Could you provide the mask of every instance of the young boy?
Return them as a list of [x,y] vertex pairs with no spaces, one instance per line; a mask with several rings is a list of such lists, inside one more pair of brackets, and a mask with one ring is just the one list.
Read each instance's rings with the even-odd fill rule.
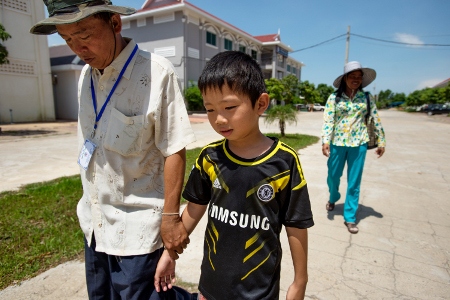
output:
[[198,85],[202,94],[209,121],[215,131],[226,138],[210,144],[202,149],[190,174],[183,195],[189,202],[182,215],[182,221],[188,233],[192,232],[209,205],[207,225],[204,242],[204,254],[199,285],[200,299],[214,300],[225,299],[279,299],[280,266],[282,251],[278,235],[285,224],[292,255],[295,275],[287,293],[287,299],[303,299],[307,282],[307,228],[314,226],[308,192],[298,156],[295,150],[276,139],[263,135],[259,128],[259,118],[268,107],[269,99],[261,70],[256,61],[246,54],[234,50],[217,54],[209,61],[199,79]]

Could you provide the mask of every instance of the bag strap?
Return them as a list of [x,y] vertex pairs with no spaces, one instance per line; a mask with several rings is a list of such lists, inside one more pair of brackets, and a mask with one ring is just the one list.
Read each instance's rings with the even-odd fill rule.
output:
[[370,98],[369,94],[368,92],[364,92],[366,97],[367,111],[365,119],[366,119],[366,125],[368,121],[368,119],[371,113]]

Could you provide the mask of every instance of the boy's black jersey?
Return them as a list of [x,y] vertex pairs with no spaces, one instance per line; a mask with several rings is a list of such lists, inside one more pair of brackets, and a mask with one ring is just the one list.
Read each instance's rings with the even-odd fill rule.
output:
[[183,192],[183,197],[194,204],[208,205],[208,224],[205,232],[203,257],[199,290],[208,300],[231,299],[278,299],[280,274],[280,265],[282,253],[279,237],[282,226],[301,228],[308,228],[314,225],[307,187],[296,151],[273,137],[274,143],[266,153],[254,159],[244,159],[236,156],[229,149],[226,139],[210,144],[202,149]]

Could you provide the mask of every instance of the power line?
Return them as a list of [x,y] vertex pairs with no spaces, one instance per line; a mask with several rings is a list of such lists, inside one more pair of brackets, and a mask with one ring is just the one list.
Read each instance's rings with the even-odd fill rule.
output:
[[293,51],[291,53],[302,51],[308,49],[313,48],[318,46],[329,42],[344,36],[347,35],[345,34],[347,33],[343,34],[328,40],[322,42],[308,47]]
[[[378,41],[387,43],[391,43],[404,45],[413,46],[433,46],[446,47],[450,47],[450,44],[429,44],[409,43],[399,42],[386,40],[375,38],[365,36],[352,33],[349,34],[351,35],[362,38]],[[290,52],[293,53],[303,51],[309,49],[314,48],[342,37],[348,34],[346,33],[341,35],[340,35],[330,39],[314,45],[297,50]]]
[[349,34],[351,35],[367,39],[379,41],[389,43],[400,44],[404,45],[417,46],[438,46],[449,47],[450,45],[448,44],[434,44],[416,43],[407,43],[401,42],[391,41],[375,38],[365,36],[352,33]]

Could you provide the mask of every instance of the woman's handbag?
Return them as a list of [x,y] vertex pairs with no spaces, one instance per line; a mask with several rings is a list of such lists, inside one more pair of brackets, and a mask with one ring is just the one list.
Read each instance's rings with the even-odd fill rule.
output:
[[367,112],[365,120],[366,125],[369,138],[368,146],[367,148],[369,149],[373,149],[378,147],[377,142],[377,136],[375,132],[375,124],[373,116],[371,115],[370,98],[368,92],[365,92],[367,105]]

